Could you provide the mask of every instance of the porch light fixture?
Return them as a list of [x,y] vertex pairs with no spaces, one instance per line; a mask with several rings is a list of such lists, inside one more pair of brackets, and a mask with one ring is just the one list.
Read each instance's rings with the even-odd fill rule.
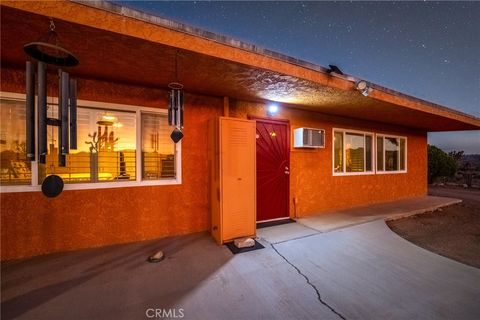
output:
[[267,113],[269,116],[273,116],[277,114],[279,110],[279,108],[277,104],[272,104],[267,107]]
[[[167,86],[170,88],[168,114],[168,124],[175,127],[170,136],[174,143],[178,143],[183,137],[184,113],[184,105],[183,84],[176,82],[172,82]],[[178,64],[177,60],[178,56],[178,49],[175,54],[175,79],[178,79]]]
[[[77,149],[77,93],[76,80],[70,77],[62,68],[77,66],[79,61],[71,52],[61,47],[55,28],[55,23],[51,19],[49,32],[41,40],[23,45],[25,53],[33,59],[26,62],[26,156],[28,160],[34,161],[38,150],[38,163],[45,164],[48,151],[47,144],[47,126],[58,126],[58,164],[61,168],[66,166],[66,157],[70,149]],[[53,67],[55,75],[58,79],[58,87],[57,118],[47,118],[47,109],[48,69]],[[42,184],[42,192],[49,197],[56,197],[63,189],[63,180],[58,176],[52,175],[45,178]],[[37,99],[37,125],[35,121],[35,99]],[[37,130],[37,141],[35,141],[35,134]],[[49,103],[50,107],[55,104]]]
[[368,86],[367,82],[363,80],[361,80],[356,83],[356,88],[362,95],[367,96],[368,96],[372,89]]

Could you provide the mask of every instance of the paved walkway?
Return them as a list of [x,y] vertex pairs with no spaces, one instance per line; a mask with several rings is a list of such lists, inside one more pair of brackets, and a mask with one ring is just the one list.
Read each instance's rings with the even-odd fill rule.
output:
[[327,212],[317,215],[299,219],[298,222],[301,224],[319,231],[325,232],[358,224],[379,219],[391,220],[422,213],[433,211],[439,208],[462,202],[458,199],[442,197],[430,196],[421,197],[359,207],[348,209]]
[[[38,257],[26,260],[2,263],[2,308],[1,319],[10,319],[147,319],[147,310],[158,309],[184,315],[185,319],[385,319],[480,319],[480,269],[464,265],[417,247],[393,233],[382,219],[323,233],[310,227],[295,223],[258,230],[260,235],[271,235],[270,241],[260,240],[266,248],[233,256],[225,246],[217,246],[209,235],[203,233],[154,241]],[[144,259],[160,248],[165,251],[167,259],[157,264],[148,264]]]
[[289,262],[297,267],[321,295],[323,300],[346,319],[480,319],[480,270],[443,257],[416,246],[393,233],[382,219],[326,233],[321,233],[295,240],[282,242],[274,246]]

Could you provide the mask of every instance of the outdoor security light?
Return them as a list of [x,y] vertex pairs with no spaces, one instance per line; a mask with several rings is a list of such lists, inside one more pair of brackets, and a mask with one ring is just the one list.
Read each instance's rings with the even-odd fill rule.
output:
[[336,73],[340,75],[343,75],[343,72],[335,65],[331,65],[330,63],[328,73]]
[[361,80],[356,83],[356,89],[362,93],[362,95],[367,96],[368,96],[371,90],[371,89],[368,85],[366,81],[362,80]]
[[276,114],[277,112],[278,114],[279,109],[278,105],[274,104],[272,104],[268,106],[267,110],[267,114],[270,116],[272,116]]

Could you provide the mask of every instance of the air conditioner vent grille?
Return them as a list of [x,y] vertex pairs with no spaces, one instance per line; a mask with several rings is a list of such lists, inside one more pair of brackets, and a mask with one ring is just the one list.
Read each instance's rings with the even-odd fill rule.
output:
[[325,148],[325,130],[316,128],[298,128],[294,130],[294,148]]

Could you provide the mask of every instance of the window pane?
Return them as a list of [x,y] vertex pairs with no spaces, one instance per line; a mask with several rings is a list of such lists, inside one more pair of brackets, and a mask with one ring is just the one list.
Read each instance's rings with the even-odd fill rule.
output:
[[365,165],[366,171],[371,171],[373,170],[372,161],[372,136],[368,135],[365,135],[365,146],[366,150],[365,159]]
[[364,172],[364,154],[365,150],[364,143],[364,134],[345,133],[345,154],[346,172]]
[[383,149],[383,137],[377,137],[377,171],[383,171],[384,169],[383,162],[383,154],[384,156]]
[[334,135],[334,172],[343,172],[343,133],[341,132],[335,132]]
[[405,160],[406,148],[406,142],[404,138],[400,139],[400,170],[405,170],[406,166],[405,167],[406,158]]
[[388,171],[398,171],[399,169],[399,139],[395,138],[391,138],[385,137],[385,170]]
[[1,99],[0,102],[0,156],[1,160],[0,171],[0,185],[14,185],[31,184],[31,162],[26,160],[26,122],[25,115],[26,111],[25,102],[5,99]]
[[[39,165],[39,182],[41,183],[44,177],[53,174],[59,175],[67,183],[83,182],[118,181],[135,180],[136,161],[135,157],[136,143],[136,114],[131,112],[104,110],[85,108],[77,108],[78,150],[71,150],[67,158],[65,167],[58,167],[58,160],[57,127],[48,127],[47,135],[48,139],[48,153],[45,165]],[[48,117],[57,117],[57,106],[48,106]]]
[[168,120],[166,115],[149,113],[142,113],[142,176],[143,180],[153,180],[163,178],[175,178],[175,163],[174,159],[175,149],[175,145],[170,137],[171,129],[168,125]]

